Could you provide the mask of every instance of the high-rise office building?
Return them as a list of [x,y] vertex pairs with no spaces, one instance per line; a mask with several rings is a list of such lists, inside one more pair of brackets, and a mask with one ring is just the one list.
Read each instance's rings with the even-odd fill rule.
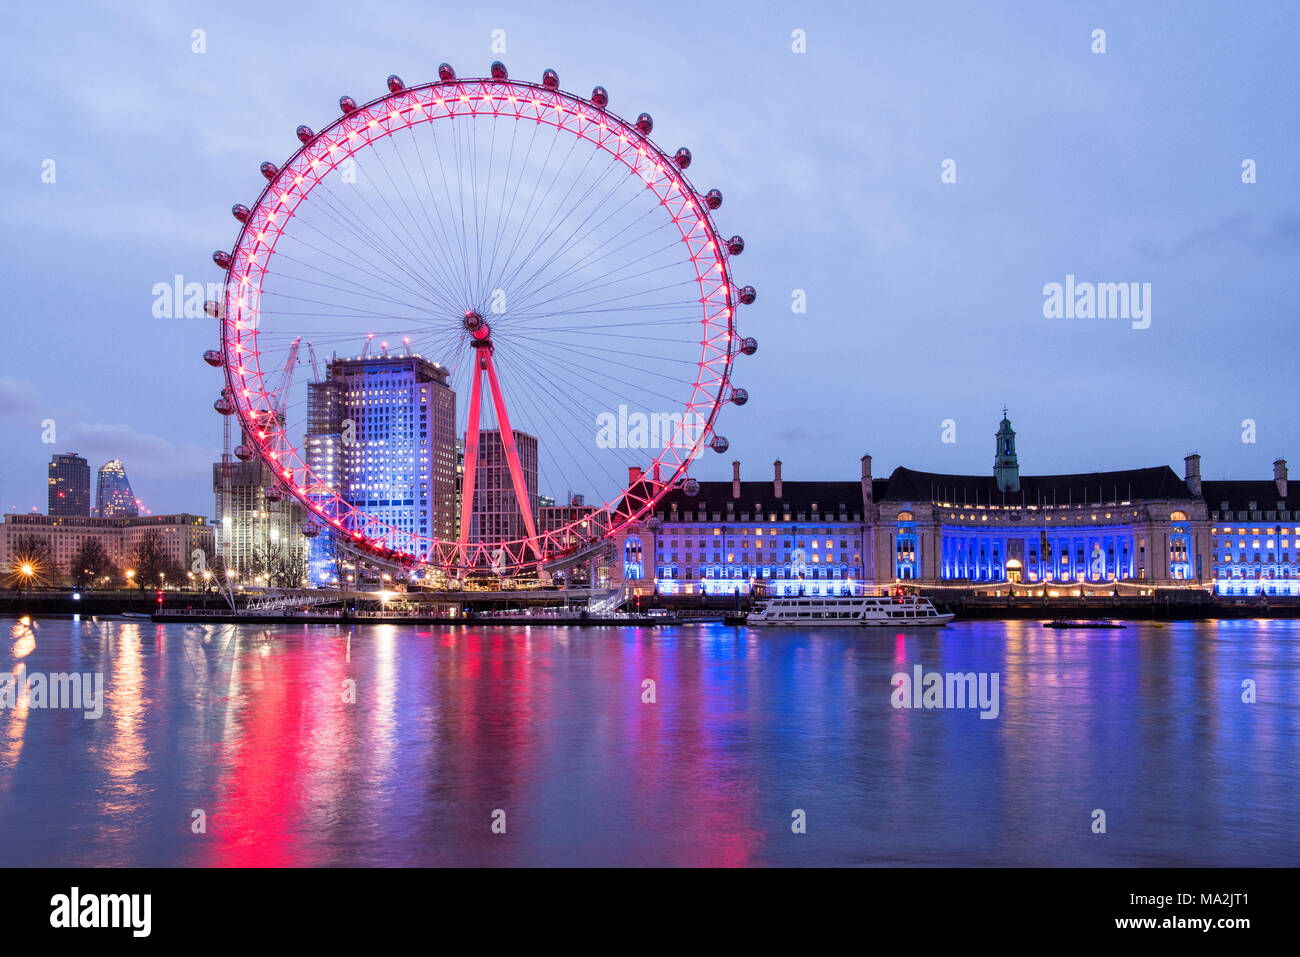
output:
[[90,470],[87,460],[75,453],[54,454],[48,468],[48,498],[47,515],[90,517]]
[[131,517],[138,516],[138,506],[122,462],[114,458],[100,467],[97,477],[96,502],[95,514],[99,517]]
[[[430,539],[454,540],[456,533],[456,467],[455,398],[446,369],[417,355],[331,359],[324,380],[308,385],[308,426],[304,441],[307,461],[317,494],[331,492],[391,529],[386,545],[428,559]],[[327,533],[313,543],[313,579],[322,580],[315,570],[331,547]]]
[[307,540],[301,531],[307,517],[307,510],[290,495],[267,497],[267,490],[276,487],[274,475],[259,458],[232,462],[229,495],[225,499],[225,511],[222,515],[222,463],[213,463],[213,479],[218,508],[214,547],[216,553],[207,557],[208,565],[214,564],[219,555],[241,581],[251,581],[262,575],[276,579],[275,584],[297,585],[305,574],[307,558]]
[[[500,432],[486,429],[479,432],[469,539],[476,542],[508,542],[526,538],[527,534]],[[515,429],[513,433],[531,509],[535,524],[539,515],[538,472],[538,441],[536,437]]]

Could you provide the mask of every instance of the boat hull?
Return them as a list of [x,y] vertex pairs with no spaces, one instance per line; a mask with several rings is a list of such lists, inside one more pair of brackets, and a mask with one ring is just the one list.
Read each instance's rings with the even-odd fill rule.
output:
[[862,620],[856,623],[861,627],[906,627],[927,626],[938,627],[946,625],[955,619],[955,614],[940,614],[932,618],[920,619],[878,619]]

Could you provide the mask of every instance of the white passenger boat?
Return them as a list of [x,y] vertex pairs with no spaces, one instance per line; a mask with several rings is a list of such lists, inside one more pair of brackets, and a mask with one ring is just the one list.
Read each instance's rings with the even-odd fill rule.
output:
[[938,612],[928,598],[916,596],[868,596],[846,597],[790,596],[769,598],[756,605],[746,618],[746,624],[752,626],[785,626],[816,625],[820,627],[855,627],[942,626],[953,620],[954,614]]

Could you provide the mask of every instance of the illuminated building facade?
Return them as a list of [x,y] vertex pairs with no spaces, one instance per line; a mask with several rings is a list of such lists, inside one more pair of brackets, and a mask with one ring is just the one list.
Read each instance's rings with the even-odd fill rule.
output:
[[1203,494],[1209,510],[1214,589],[1217,594],[1228,596],[1300,596],[1300,492],[1291,495],[1286,460],[1278,459],[1273,463],[1274,477],[1272,481],[1204,481]]
[[[450,388],[446,369],[417,355],[385,356],[330,360],[325,379],[308,385],[308,426],[304,441],[308,465],[322,489],[333,491],[373,519],[392,529],[385,544],[426,559],[428,538],[455,538],[457,457],[455,431],[455,392]],[[317,582],[329,580],[334,563],[329,532],[317,536],[311,543],[311,578]]]
[[[213,529],[205,517],[183,513],[178,514],[123,517],[49,516],[28,513],[6,515],[0,529],[0,567],[7,567],[15,553],[15,547],[19,540],[34,537],[45,541],[56,568],[52,573],[67,574],[71,563],[88,539],[98,538],[120,575],[128,569],[140,543],[150,531],[156,531],[168,561],[187,572],[193,567],[195,550],[202,551],[206,557],[214,553]],[[113,584],[121,587],[127,582],[119,576]]]
[[[524,539],[527,535],[500,431],[496,429],[482,429],[479,434],[469,537],[469,541],[512,541]],[[538,441],[536,437],[517,430],[512,430],[532,514],[539,516],[538,478]]]
[[[286,494],[278,499],[267,497],[267,490],[277,487],[274,476],[261,460],[256,458],[250,461],[232,463],[230,494],[225,513],[217,516],[214,544],[216,550],[207,556],[207,565],[214,566],[217,556],[224,556],[237,581],[253,583],[259,574],[267,574],[270,568],[306,568],[308,545],[301,531],[308,512],[296,499]],[[213,485],[220,509],[222,463],[213,463]]]
[[97,473],[96,506],[95,512],[98,517],[132,517],[138,515],[138,506],[122,462],[114,459],[101,466]]
[[700,482],[698,494],[691,496],[679,487],[661,500],[653,518],[622,535],[616,544],[621,559],[623,580],[644,592],[652,585],[663,595],[719,595],[748,594],[760,582],[770,594],[844,595],[861,590],[864,573],[864,528],[862,486],[856,482],[784,481],[779,460],[772,481],[741,481],[739,462],[734,462],[732,482]]
[[[993,470],[987,475],[953,475],[897,468],[885,479],[873,477],[871,456],[862,457],[858,482],[784,482],[779,460],[770,482],[743,482],[736,462],[731,482],[699,482],[696,496],[677,488],[660,502],[653,517],[625,530],[617,544],[623,559],[623,579],[640,592],[653,587],[663,594],[746,594],[761,582],[768,594],[842,595],[902,582],[981,589],[1002,587],[1053,594],[1148,591],[1152,586],[1206,588],[1228,563],[1212,561],[1212,524],[1200,483],[1199,456],[1187,456],[1183,479],[1167,466],[1117,471],[1022,477],[1014,431],[1005,415],[996,434]],[[1290,575],[1300,559],[1300,520],[1293,526],[1284,551],[1281,532],[1265,535],[1272,514],[1274,530],[1297,512],[1273,504],[1260,514],[1260,574],[1275,583]],[[1227,483],[1235,487],[1221,496],[1236,515],[1263,495],[1249,483]]]
[[75,453],[53,454],[48,470],[47,514],[51,516],[89,517],[91,508],[90,487],[90,469],[86,459]]

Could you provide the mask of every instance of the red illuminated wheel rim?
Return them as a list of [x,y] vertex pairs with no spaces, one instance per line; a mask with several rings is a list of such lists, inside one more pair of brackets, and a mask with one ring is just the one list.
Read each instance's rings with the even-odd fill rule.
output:
[[[727,450],[716,428],[721,407],[749,397],[730,383],[734,358],[755,348],[736,333],[736,308],[754,300],[753,288],[734,286],[730,263],[744,243],[720,236],[712,218],[721,194],[698,192],[685,175],[690,152],[665,153],[651,139],[648,115],[630,123],[604,108],[602,89],[587,100],[561,91],[549,70],[541,85],[508,79],[495,63],[492,78],[444,80],[411,88],[390,77],[388,95],[359,106],[343,98],[343,115],[318,133],[300,126],[301,148],[281,166],[262,164],[267,185],[253,205],[234,209],[243,225],[233,250],[213,256],[226,270],[220,357],[227,383],[217,410],[235,414],[244,434],[242,458],[259,457],[313,516],[311,535],[323,529],[353,547],[418,569],[519,571],[569,556],[649,514],[704,450]],[[382,389],[356,388],[347,401],[372,403],[366,437],[352,437],[349,487],[311,451],[309,384],[363,355],[371,362],[417,356],[437,365],[455,396],[454,436],[465,445],[458,518],[435,529],[394,517],[397,502],[423,501],[427,483],[400,394],[390,404]],[[543,511],[532,488],[564,505],[569,493],[584,494],[587,508],[576,514]],[[496,523],[477,503],[504,501],[513,519]]]

